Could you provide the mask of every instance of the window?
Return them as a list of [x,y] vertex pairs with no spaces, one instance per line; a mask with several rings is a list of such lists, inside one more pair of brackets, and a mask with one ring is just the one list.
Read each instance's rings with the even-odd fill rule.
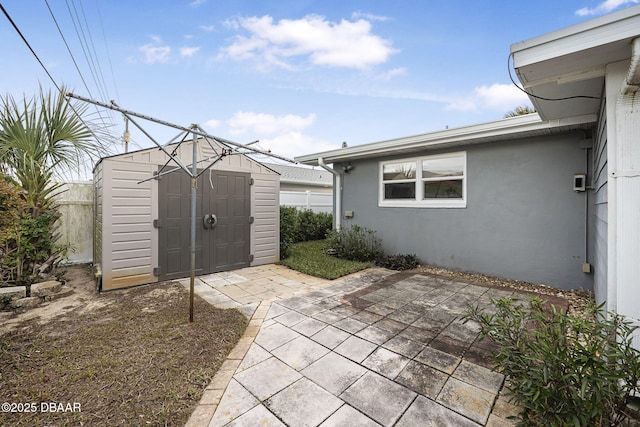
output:
[[381,184],[380,188],[379,201],[379,206],[420,207],[466,207],[466,152],[458,152],[446,154],[422,157],[413,159],[404,159],[380,163]]
[[383,175],[384,195],[385,199],[415,199],[416,195],[416,162],[409,162],[389,163],[383,165]]

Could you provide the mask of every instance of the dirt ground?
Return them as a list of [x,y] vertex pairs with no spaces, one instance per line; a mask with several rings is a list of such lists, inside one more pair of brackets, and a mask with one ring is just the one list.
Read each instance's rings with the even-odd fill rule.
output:
[[73,294],[24,312],[0,312],[0,402],[4,403],[0,416],[0,425],[33,426],[48,425],[121,426],[144,425],[184,425],[215,373],[244,331],[248,320],[237,311],[216,309],[196,296],[194,323],[189,323],[189,294],[184,287],[175,283],[158,284],[121,291],[96,294],[88,266],[72,266],[63,271],[66,284],[74,289]]

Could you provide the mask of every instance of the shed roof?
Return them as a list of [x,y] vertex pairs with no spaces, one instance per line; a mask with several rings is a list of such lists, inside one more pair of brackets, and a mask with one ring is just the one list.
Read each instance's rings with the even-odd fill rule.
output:
[[538,114],[533,113],[485,123],[410,136],[333,150],[296,157],[295,160],[303,164],[318,165],[318,158],[322,158],[325,163],[329,163],[374,157],[387,156],[397,154],[454,147],[475,144],[559,133],[577,129],[589,129],[596,120],[596,115],[592,114],[547,121],[542,121]]

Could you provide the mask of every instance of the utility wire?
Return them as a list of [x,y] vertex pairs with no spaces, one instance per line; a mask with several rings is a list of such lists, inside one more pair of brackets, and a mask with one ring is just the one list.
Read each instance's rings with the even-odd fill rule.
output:
[[[50,6],[48,0],[45,0],[45,4],[46,4],[52,18],[65,45],[70,56],[87,92],[92,94],[75,58],[67,41],[57,20],[53,11]],[[106,123],[101,111],[96,107],[95,109],[98,116],[104,127],[107,128],[108,126]],[[113,118],[111,122],[113,125]]]
[[20,30],[15,23],[2,4],[0,2],[0,8],[13,27],[26,45],[36,59],[55,86],[61,92],[61,88],[58,85],[55,80],[49,72],[45,65],[43,63],[30,45]]
[[[574,99],[594,99],[601,100],[602,98],[600,97],[584,95],[579,95],[566,97],[556,98],[550,98],[538,96],[526,91],[524,88],[518,85],[512,75],[511,70],[511,63],[514,56],[513,52],[511,52],[508,57],[508,64],[507,62],[508,73],[511,81],[519,90],[523,92],[527,95],[533,98],[542,100],[547,101],[560,101]],[[514,66],[515,69],[515,63]]]
[[117,85],[114,72],[109,49],[104,28],[102,16],[99,4],[99,0],[96,0],[96,7],[98,14],[100,25],[101,31],[102,33],[108,60],[109,62],[109,66],[114,87],[116,94],[116,98],[119,103],[120,101],[120,97],[118,89],[118,85]]
[[100,77],[99,82],[102,86],[105,96],[107,96],[108,92],[107,90],[103,72],[101,66],[95,45],[93,39],[90,27],[88,23],[83,4],[82,0],[79,0],[81,10],[89,40],[91,44],[91,49],[93,52],[93,57],[95,58],[95,62],[94,67],[97,67],[97,73]]
[[[59,92],[63,93],[61,86],[59,86],[49,71],[34,50],[21,31],[17,25],[13,20],[2,4],[0,2],[0,8],[3,13],[22,40],[45,72],[53,84]],[[85,126],[91,133],[99,144],[106,148],[100,141],[100,139],[94,131],[86,122],[79,113],[75,107],[67,97],[66,101],[71,109],[78,118]]]
[[[88,51],[89,48],[87,40],[82,27],[75,3],[73,3],[73,7],[75,12],[75,19],[68,0],[66,0],[66,5],[74,27],[77,36],[79,41],[86,61],[94,82],[100,95],[103,100],[107,100],[106,94],[102,91],[96,74],[97,70],[93,62],[93,58]],[[78,22],[76,23],[76,18]]]

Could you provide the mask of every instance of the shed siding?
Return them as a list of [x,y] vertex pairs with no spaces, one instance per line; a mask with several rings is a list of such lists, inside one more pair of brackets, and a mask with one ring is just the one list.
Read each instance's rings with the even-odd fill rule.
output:
[[98,269],[102,272],[103,224],[103,163],[99,163],[94,172],[94,214],[93,247],[93,255],[94,269]]
[[[167,162],[168,156],[157,148],[102,159],[94,171],[96,195],[96,250],[96,261],[102,265],[102,290],[109,290],[158,281],[152,270],[158,266],[158,230],[153,227],[153,220],[158,218],[158,180],[150,180],[143,183],[139,182],[152,176],[159,166]],[[251,214],[254,218],[251,231],[251,253],[255,256],[251,266],[279,261],[279,175],[257,162],[245,156],[237,154],[223,157],[211,169],[250,173],[254,181],[251,191]],[[177,152],[184,165],[188,165],[192,156],[191,143],[184,143]],[[202,159],[213,155],[211,148],[199,143],[197,158]],[[172,161],[168,166],[169,170],[178,166]],[[205,166],[209,161],[200,163],[200,167]],[[208,179],[205,172],[204,180]]]
[[593,172],[592,183],[594,194],[594,229],[592,233],[594,242],[593,266],[594,278],[594,290],[596,301],[599,304],[605,301],[607,297],[607,256],[608,204],[607,130],[606,99],[602,104],[599,113],[598,125],[594,137],[593,162]]
[[255,256],[251,265],[258,265],[267,264],[279,261],[279,176],[276,174],[261,174],[254,177],[254,184],[252,187],[252,216],[254,217],[253,230],[253,237],[251,243],[251,253]]
[[[387,254],[414,253],[425,263],[559,287],[593,290],[592,277],[582,273],[581,265],[584,259],[585,201],[586,194],[573,192],[572,179],[574,174],[584,169],[584,151],[579,147],[584,138],[582,131],[559,135],[483,144],[478,146],[456,147],[454,151],[466,150],[467,156],[467,208],[403,208],[378,206],[378,190],[379,162],[390,158],[383,158],[351,161],[352,169],[343,179],[343,209],[354,211],[353,219],[345,219],[343,225],[356,224],[376,230]],[[416,153],[422,155],[444,153],[434,150]],[[414,156],[406,155],[393,158],[406,158]]]
[[107,290],[156,281],[157,279],[153,274],[153,268],[157,262],[153,240],[154,230],[152,225],[153,215],[153,206],[157,203],[153,193],[153,180],[138,184],[140,180],[150,177],[155,169],[154,165],[129,162],[121,162],[114,159],[107,159],[103,164],[105,186],[102,191],[106,200],[110,202],[103,205],[104,224],[103,249],[103,282],[102,289]]

